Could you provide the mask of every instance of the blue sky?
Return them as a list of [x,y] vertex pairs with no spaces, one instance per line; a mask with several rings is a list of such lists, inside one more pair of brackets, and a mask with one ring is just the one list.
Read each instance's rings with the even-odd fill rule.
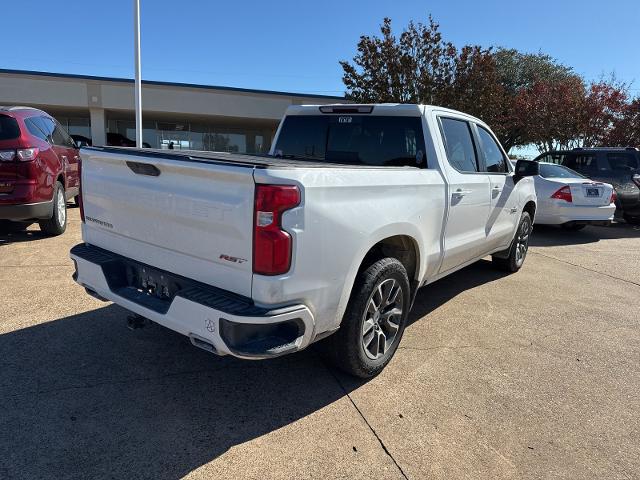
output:
[[[457,44],[501,45],[531,52],[543,51],[572,66],[589,80],[613,72],[623,81],[635,81],[633,93],[640,93],[640,0],[579,1],[569,0],[521,2],[511,0],[455,1],[324,0],[320,2],[290,1],[270,1],[142,0],[142,72],[145,79],[337,95],[344,93],[338,60],[352,58],[359,35],[376,33],[383,16],[390,16],[399,31],[410,19],[423,20],[432,12],[446,38]],[[123,77],[133,77],[132,0],[66,0],[62,2],[23,0],[2,3],[4,47],[0,53],[0,67],[4,68]]]

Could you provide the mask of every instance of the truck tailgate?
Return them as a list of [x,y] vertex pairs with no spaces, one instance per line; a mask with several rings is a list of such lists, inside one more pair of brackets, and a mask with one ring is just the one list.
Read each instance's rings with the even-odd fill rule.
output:
[[241,295],[250,296],[252,280],[252,234],[254,189],[253,166],[194,161],[184,157],[165,157],[127,153],[125,149],[110,151],[95,149],[82,149],[82,189],[85,218],[83,237],[85,242],[152,266],[228,290]]

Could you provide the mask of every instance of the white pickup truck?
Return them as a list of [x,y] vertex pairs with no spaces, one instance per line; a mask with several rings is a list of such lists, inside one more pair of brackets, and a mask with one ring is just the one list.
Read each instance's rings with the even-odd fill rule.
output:
[[421,287],[491,254],[496,265],[514,273],[523,265],[536,208],[536,198],[532,178],[539,171],[535,162],[519,161],[514,168],[488,126],[478,119],[456,111],[431,106],[386,104],[363,105],[290,106],[280,124],[268,157],[214,152],[148,150],[124,148],[84,148],[81,153],[81,207],[83,243],[72,248],[71,257],[76,265],[75,280],[94,296],[114,302],[140,316],[188,336],[194,345],[218,354],[257,360],[298,351],[321,339],[321,350],[340,368],[361,378],[375,375],[389,362],[400,342],[416,292]]

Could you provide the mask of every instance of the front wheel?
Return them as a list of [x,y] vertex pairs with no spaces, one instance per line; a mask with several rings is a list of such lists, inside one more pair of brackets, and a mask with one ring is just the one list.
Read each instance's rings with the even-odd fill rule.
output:
[[406,271],[401,262],[394,258],[383,258],[359,273],[340,328],[336,333],[321,342],[320,349],[332,364],[349,374],[362,378],[369,378],[379,374],[392,358],[402,337],[407,320],[410,303],[410,287]]
[[532,224],[531,217],[528,212],[523,212],[515,235],[508,250],[492,256],[492,261],[494,265],[503,270],[510,272],[517,272],[522,266],[527,255],[530,236],[532,231]]
[[54,190],[52,216],[48,219],[39,222],[40,229],[45,234],[54,236],[59,235],[65,232],[67,224],[67,205],[64,188],[60,182],[56,182]]

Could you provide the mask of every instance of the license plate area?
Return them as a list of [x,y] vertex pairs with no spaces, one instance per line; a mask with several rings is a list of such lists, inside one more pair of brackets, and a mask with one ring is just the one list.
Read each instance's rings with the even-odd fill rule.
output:
[[103,265],[103,271],[111,290],[118,295],[133,302],[161,313],[167,312],[176,294],[186,287],[181,277],[169,273],[134,261],[115,260]]
[[601,196],[600,189],[599,189],[595,187],[587,187],[586,190],[586,197],[593,198],[597,198]]

